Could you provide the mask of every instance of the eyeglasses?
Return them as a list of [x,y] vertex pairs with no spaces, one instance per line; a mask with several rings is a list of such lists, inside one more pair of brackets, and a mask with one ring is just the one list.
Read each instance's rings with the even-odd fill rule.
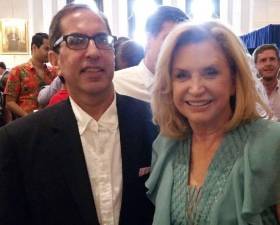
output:
[[56,48],[64,41],[66,42],[66,46],[71,49],[75,50],[79,50],[86,49],[88,46],[90,40],[93,40],[95,44],[98,49],[110,50],[113,48],[114,38],[114,37],[108,34],[104,33],[99,33],[93,36],[89,36],[84,34],[78,33],[70,33],[72,34],[65,35],[60,37],[54,44],[54,48]]

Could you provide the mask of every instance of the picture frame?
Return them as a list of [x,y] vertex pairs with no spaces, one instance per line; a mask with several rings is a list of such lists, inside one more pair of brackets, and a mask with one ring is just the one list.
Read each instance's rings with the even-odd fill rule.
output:
[[10,18],[8,19],[0,19],[0,50],[0,54],[29,54],[28,28],[27,24],[27,20],[14,18]]

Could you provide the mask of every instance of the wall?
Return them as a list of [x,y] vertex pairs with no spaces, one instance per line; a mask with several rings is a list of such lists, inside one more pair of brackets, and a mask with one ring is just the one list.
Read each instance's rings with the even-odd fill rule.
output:
[[[280,7],[280,0],[220,0],[220,10],[221,20],[233,26],[234,30],[238,35],[246,33],[272,23],[273,24],[280,24],[280,19],[279,15]],[[48,32],[49,24],[53,15],[66,4],[66,0],[0,0],[1,13],[0,18],[20,18],[28,20],[29,38],[29,43],[32,36],[35,32]],[[125,36],[128,34],[127,21],[127,0],[103,0],[104,10],[108,18],[111,27],[114,34],[120,36]],[[23,55],[0,55],[0,61],[6,62],[9,68],[26,61],[30,58],[30,53]],[[163,4],[173,5],[182,8],[186,5],[184,0],[163,0]]]
[[279,24],[280,22],[279,12],[280,10],[280,1],[278,0],[254,0],[254,4],[252,6],[253,10],[252,21],[252,28],[257,28],[265,26],[269,24]]
[[18,54],[12,55],[4,54],[6,55],[0,54],[0,61],[4,61],[7,65],[8,69],[14,66],[25,62],[30,59],[30,44],[32,35],[37,32],[48,32],[49,24],[53,15],[62,7],[66,4],[66,0],[5,0],[0,0],[0,4],[1,12],[0,18],[19,18],[28,20],[29,44],[28,48],[29,50],[28,54]]

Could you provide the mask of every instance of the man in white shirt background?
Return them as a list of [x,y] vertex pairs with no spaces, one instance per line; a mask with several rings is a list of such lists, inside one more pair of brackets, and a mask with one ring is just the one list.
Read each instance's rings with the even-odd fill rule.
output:
[[115,72],[114,80],[113,80],[116,91],[121,94],[131,96],[135,98],[140,99],[147,102],[150,102],[150,98],[152,85],[154,77],[155,70],[155,66],[161,46],[166,37],[171,30],[179,23],[188,20],[188,18],[184,12],[177,8],[172,6],[160,6],[148,19],[146,23],[147,43],[145,49],[145,54],[144,58],[139,65],[125,69],[121,70]]
[[277,46],[273,44],[264,44],[255,49],[253,56],[256,68],[261,81],[265,88],[268,98],[270,107],[273,113],[274,117],[280,120],[280,82],[278,79],[278,74],[280,66],[279,50]]

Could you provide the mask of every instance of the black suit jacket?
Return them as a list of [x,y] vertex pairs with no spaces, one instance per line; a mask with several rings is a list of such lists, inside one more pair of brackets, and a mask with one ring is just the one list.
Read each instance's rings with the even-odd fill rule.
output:
[[[69,99],[53,107],[38,112],[25,118],[19,119],[0,129],[0,225],[98,225],[98,221],[91,188],[76,120],[69,101]],[[122,157],[123,179],[123,188],[120,221],[119,225],[148,225],[152,223],[153,207],[145,195],[146,190],[144,185],[147,175],[139,178],[139,169],[150,166],[151,156],[151,145],[158,131],[151,121],[151,115],[149,105],[141,101],[129,97],[117,95],[117,105],[120,133]]]

